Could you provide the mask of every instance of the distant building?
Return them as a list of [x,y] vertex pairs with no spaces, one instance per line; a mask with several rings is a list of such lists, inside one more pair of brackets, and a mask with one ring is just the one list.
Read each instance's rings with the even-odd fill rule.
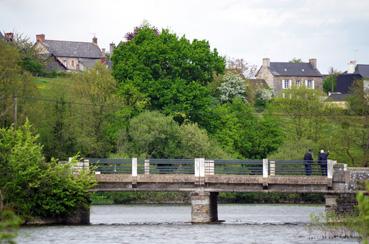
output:
[[4,38],[4,36],[0,30],[0,40],[3,40]]
[[49,70],[62,71],[82,71],[93,67],[97,62],[101,62],[105,63],[105,55],[100,49],[97,43],[97,39],[95,36],[92,40],[92,42],[81,42],[71,41],[51,40],[45,39],[45,34],[37,34],[36,37],[36,42],[35,47],[39,54],[44,56],[47,60]]
[[337,77],[336,86],[336,92],[338,92],[342,94],[346,94],[350,92],[351,87],[354,83],[356,81],[363,81],[364,83],[364,89],[369,89],[369,64],[356,64],[356,61],[350,61],[348,65],[347,71]]
[[270,58],[264,58],[262,65],[258,71],[256,75],[256,79],[263,79],[273,91],[276,94],[280,93],[282,90],[291,88],[293,86],[305,86],[309,88],[314,89],[322,90],[322,75],[317,68],[317,59],[310,59],[308,63],[301,63],[279,62],[270,62]]

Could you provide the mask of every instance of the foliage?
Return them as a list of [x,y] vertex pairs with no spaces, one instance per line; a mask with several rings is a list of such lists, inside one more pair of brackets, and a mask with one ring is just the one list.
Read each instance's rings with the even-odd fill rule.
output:
[[363,241],[363,243],[369,243],[369,190],[369,184],[368,182],[366,192],[361,192],[357,193],[357,197],[356,197],[358,204],[357,208],[358,210],[358,215],[349,221],[349,226],[357,232],[361,237]]
[[[127,35],[128,42],[123,42],[116,48],[112,57],[113,65],[113,74],[119,84],[119,94],[124,97],[129,93],[125,84],[129,84],[130,90],[134,90],[143,100],[146,108],[152,110],[158,110],[162,111],[167,115],[173,116],[177,122],[182,123],[186,121],[191,121],[197,123],[203,127],[207,127],[209,119],[209,109],[212,102],[212,98],[208,89],[205,85],[211,82],[216,74],[221,74],[224,70],[224,59],[219,56],[216,49],[211,50],[208,42],[204,40],[196,40],[191,41],[183,37],[178,36],[165,29],[160,32],[155,28],[145,24],[137,28],[134,32]],[[134,112],[130,115],[138,114]]]
[[302,63],[302,62],[301,58],[298,58],[294,57],[293,59],[288,62],[293,63]]
[[178,145],[178,125],[173,121],[171,117],[167,117],[159,112],[143,112],[130,121],[128,130],[128,134],[122,133],[121,138],[121,142],[122,150],[128,152],[132,155],[134,155],[152,158],[169,158],[174,155]]
[[277,97],[273,102],[271,106],[275,112],[283,113],[288,116],[291,121],[292,127],[296,140],[300,140],[304,137],[315,141],[319,140],[322,122],[325,118],[320,115],[324,114],[324,110],[325,108],[322,103],[321,98],[319,91],[303,87],[294,87],[283,92],[283,96]]
[[0,243],[15,243],[14,238],[16,238],[18,229],[21,221],[20,220],[12,211],[8,210],[1,210],[0,213]]
[[249,65],[244,59],[236,58],[231,58],[227,60],[227,69],[232,71],[236,71],[236,72],[244,77],[249,78],[255,77],[257,66],[255,65]]
[[20,63],[19,63],[23,70],[30,72],[33,75],[38,76],[46,74],[45,70],[45,66],[44,62],[41,57],[38,53],[33,43],[26,37],[24,35],[15,33],[14,38],[12,42],[9,42],[10,45],[12,45],[19,51],[20,55]]
[[255,106],[257,107],[261,107],[265,108],[267,104],[273,97],[273,93],[271,89],[261,89],[257,91],[256,92]]
[[188,123],[180,126],[169,116],[166,116],[158,112],[147,112],[142,113],[135,117],[130,121],[128,131],[122,131],[120,140],[118,144],[121,152],[125,152],[129,155],[141,156],[151,158],[179,158],[210,157],[218,158],[227,156],[217,144],[217,143],[209,139],[206,130],[201,129],[195,124]]
[[30,123],[26,122],[26,124],[18,129],[11,128],[7,129],[0,129],[0,156],[2,163],[0,166],[1,177],[0,178],[0,187],[4,195],[4,199],[5,205],[14,208],[17,214],[26,220],[35,217],[45,217],[62,216],[70,213],[77,208],[86,208],[89,204],[89,196],[88,189],[94,185],[94,176],[87,171],[83,171],[78,175],[73,175],[69,164],[64,165],[58,164],[54,161],[50,163],[46,163],[42,154],[42,147],[36,142],[37,137],[32,135]]
[[137,81],[136,85],[141,88],[145,88],[139,85],[142,81],[150,81],[164,79],[181,79],[188,82],[197,81],[203,84],[210,82],[213,78],[213,73],[222,73],[224,70],[224,59],[219,56],[216,49],[211,50],[208,42],[204,40],[198,40],[196,39],[191,42],[183,36],[181,38],[164,28],[159,34],[156,28],[147,25],[143,25],[137,29],[132,39],[126,42],[121,42],[115,50],[112,57],[113,65],[113,76],[120,82],[124,82],[130,80]]
[[222,146],[226,152],[238,158],[252,158],[256,159],[265,158],[268,154],[277,149],[281,142],[282,142],[281,133],[276,123],[276,121],[269,117],[259,119],[254,116],[251,106],[246,104],[241,99],[234,99],[231,103],[220,105],[215,109],[214,131],[213,135]]
[[28,109],[24,101],[19,99],[26,96],[32,96],[35,92],[35,88],[32,83],[30,75],[22,69],[21,65],[21,55],[17,48],[10,44],[1,40],[0,41],[0,98],[1,96],[0,105],[1,109],[0,118],[0,124],[3,128],[11,125],[11,124],[16,122],[14,116],[13,112],[15,104],[15,98],[18,97],[17,107],[18,111],[17,118],[18,122],[21,122],[25,120],[25,113]]
[[236,74],[232,72],[227,72],[223,77],[222,83],[218,89],[220,92],[220,101],[224,102],[228,102],[232,100],[233,98],[237,97],[241,98],[246,101],[246,86],[245,81],[241,76]]
[[358,81],[353,84],[352,90],[352,95],[349,97],[350,111],[355,115],[360,117],[357,120],[357,129],[361,135],[358,139],[359,145],[363,154],[360,160],[363,164],[364,168],[369,166],[369,91],[365,90],[363,86],[363,81]]
[[196,82],[191,82],[187,83],[183,80],[175,79],[177,80],[161,80],[148,84],[150,101],[151,105],[149,109],[162,111],[167,115],[171,115],[177,122],[182,123],[188,121],[194,122],[206,128],[209,126],[209,121],[211,118],[210,109],[212,105],[212,98],[207,88]]
[[117,91],[117,85],[109,70],[102,63],[97,63],[93,68],[75,76],[74,78],[75,86],[73,92],[75,96],[80,98],[79,102],[80,106],[75,106],[74,112],[76,116],[74,126],[77,135],[76,138],[79,151],[85,155],[96,157],[105,157],[112,149],[112,141],[116,138],[117,129],[111,127],[112,123],[110,122],[117,118],[115,113],[120,109],[119,105],[121,102],[115,94]]
[[338,74],[336,72],[325,77],[323,81],[323,91],[326,93],[330,92],[334,92],[336,89],[336,83]]

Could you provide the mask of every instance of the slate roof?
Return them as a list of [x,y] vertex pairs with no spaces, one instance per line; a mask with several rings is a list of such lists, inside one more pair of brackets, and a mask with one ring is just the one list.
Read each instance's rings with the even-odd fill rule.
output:
[[363,77],[365,78],[369,78],[369,64],[357,64],[355,68],[355,70],[354,74],[359,74]]
[[96,44],[88,42],[61,41],[57,40],[46,40],[42,43],[48,50],[51,53],[55,56],[62,57],[69,57],[88,58],[97,59],[101,58],[102,54],[101,50],[100,49]]
[[95,66],[96,62],[100,61],[96,59],[90,59],[82,58],[78,60],[87,68],[93,68]]
[[274,76],[297,76],[318,77],[322,77],[322,75],[318,70],[313,68],[313,66],[309,63],[299,63],[279,62],[270,62],[270,70]]
[[342,94],[346,94],[350,92],[350,88],[355,80],[359,80],[363,78],[360,74],[342,74],[338,76],[336,82],[336,91],[342,93]]

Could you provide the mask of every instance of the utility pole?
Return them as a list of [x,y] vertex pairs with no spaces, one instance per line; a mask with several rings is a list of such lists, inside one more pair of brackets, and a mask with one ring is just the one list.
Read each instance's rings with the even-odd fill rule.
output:
[[13,97],[14,109],[14,126],[16,129],[17,125],[17,97],[15,96]]

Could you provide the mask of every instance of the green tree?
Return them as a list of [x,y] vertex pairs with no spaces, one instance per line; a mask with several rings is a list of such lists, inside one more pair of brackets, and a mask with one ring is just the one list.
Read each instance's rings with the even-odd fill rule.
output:
[[271,117],[259,118],[256,117],[251,106],[246,104],[241,99],[235,99],[230,103],[224,104],[217,107],[215,111],[215,130],[213,134],[219,143],[220,142],[226,152],[238,158],[251,158],[256,159],[265,158],[270,153],[276,150],[282,141],[282,136],[277,123]]
[[129,155],[150,158],[170,158],[176,155],[179,142],[178,134],[179,126],[173,119],[155,111],[153,112],[144,112],[133,118],[129,123],[128,134],[123,131],[120,140],[120,150],[128,153]]
[[359,129],[361,133],[361,136],[359,141],[359,145],[362,152],[362,157],[360,161],[362,161],[364,167],[369,167],[369,91],[364,89],[363,80],[360,80],[355,82],[353,86],[351,91],[351,95],[349,98],[350,111],[355,115],[360,117],[355,121],[357,121],[356,125]]
[[288,62],[293,63],[302,63],[302,62],[301,58],[298,58],[294,57],[293,59]]
[[137,94],[141,94],[145,101],[145,106],[150,110],[157,110],[162,111],[167,115],[173,116],[177,122],[182,123],[186,121],[190,121],[198,123],[201,127],[207,127],[209,122],[209,110],[213,100],[209,91],[206,85],[212,81],[215,75],[223,73],[225,64],[223,58],[219,56],[216,49],[211,50],[208,42],[204,40],[196,40],[191,41],[183,37],[178,36],[165,29],[160,32],[155,28],[145,24],[135,29],[135,31],[127,36],[127,42],[123,42],[119,44],[112,57],[113,65],[113,75],[117,80],[122,90],[119,94],[129,94],[126,84]]
[[224,159],[230,158],[230,156],[224,152],[215,140],[211,140],[208,135],[207,131],[198,127],[197,124],[184,124],[180,126],[179,133],[179,140],[180,144],[178,152],[176,156],[183,158],[190,158],[201,157],[217,159],[219,158]]
[[[0,39],[0,105],[1,109],[0,116],[0,123],[2,127],[6,127],[16,122],[21,123],[25,120],[28,108],[24,98],[26,96],[32,96],[36,91],[35,87],[32,82],[30,75],[22,69],[21,62],[21,55],[16,47]],[[15,107],[17,108],[17,112],[14,111]]]
[[336,91],[336,86],[337,76],[340,75],[336,73],[332,73],[324,78],[323,83],[323,90],[325,93],[332,92]]
[[74,104],[73,113],[74,121],[73,126],[76,134],[77,148],[82,154],[95,157],[103,157],[110,153],[113,148],[113,143],[118,133],[117,128],[111,128],[112,121],[120,114],[116,114],[123,105],[122,101],[116,96],[117,86],[115,79],[111,75],[110,71],[101,63],[97,63],[93,68],[76,75],[74,78],[73,96],[79,99]]
[[15,210],[17,214],[25,220],[31,219],[35,217],[54,217],[67,215],[80,208],[87,208],[89,204],[89,188],[93,186],[95,181],[94,176],[87,171],[82,171],[78,176],[73,175],[69,164],[58,164],[54,161],[46,163],[42,154],[42,146],[36,142],[38,137],[32,135],[30,126],[28,122],[18,129],[11,128],[7,129],[0,129],[0,158],[2,163],[0,166],[0,189],[4,194],[4,201],[5,205]]
[[115,50],[112,57],[113,65],[113,76],[120,82],[131,80],[137,81],[137,85],[146,85],[146,81],[150,81],[164,79],[181,79],[190,82],[197,81],[202,84],[206,84],[212,80],[214,73],[222,73],[224,70],[225,63],[223,58],[219,56],[216,49],[211,50],[208,42],[204,40],[196,40],[190,41],[184,37],[179,38],[177,35],[164,28],[159,34],[157,29],[146,24],[138,28],[132,38],[126,42],[121,42]]
[[283,119],[285,124],[290,126],[289,131],[293,130],[293,137],[297,140],[304,138],[310,139],[316,141],[320,139],[323,123],[325,118],[324,113],[325,107],[321,99],[321,95],[319,91],[303,87],[294,87],[284,91],[282,96],[275,98],[272,103],[270,109],[275,113],[282,113],[281,119]]

